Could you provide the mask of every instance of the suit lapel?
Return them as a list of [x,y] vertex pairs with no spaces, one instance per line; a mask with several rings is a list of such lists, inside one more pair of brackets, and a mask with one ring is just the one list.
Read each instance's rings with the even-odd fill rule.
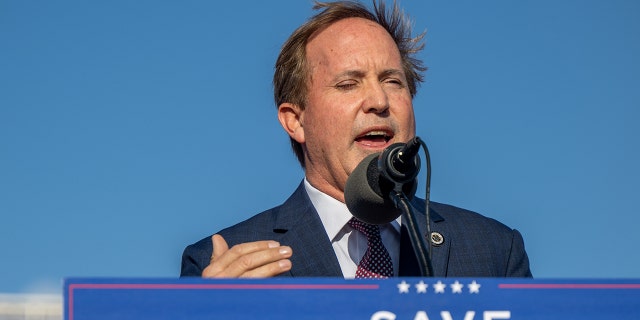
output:
[[302,182],[291,197],[281,206],[276,214],[273,230],[281,244],[291,246],[293,251],[291,259],[292,265],[290,276],[331,277],[343,277],[338,261],[321,221],[306,192]]
[[[421,234],[425,236],[425,242],[431,251],[431,261],[435,277],[445,277],[447,273],[447,269],[451,242],[449,237],[441,231],[438,224],[444,221],[444,218],[430,206],[431,232],[436,232],[441,233],[445,240],[442,244],[430,246],[430,235],[427,234],[426,226],[425,205],[424,201],[415,199],[412,202],[417,224]],[[407,263],[410,267],[408,272],[412,274],[401,274],[401,276],[419,276],[420,274],[416,257],[412,254]],[[403,232],[405,235],[401,235],[401,241],[405,236],[405,243],[401,242],[401,246],[406,246],[411,250],[410,253],[414,252],[409,239],[403,223]],[[402,254],[408,255],[409,251],[400,249]],[[401,260],[404,264],[403,256],[401,255]],[[403,270],[401,265],[401,270]]]

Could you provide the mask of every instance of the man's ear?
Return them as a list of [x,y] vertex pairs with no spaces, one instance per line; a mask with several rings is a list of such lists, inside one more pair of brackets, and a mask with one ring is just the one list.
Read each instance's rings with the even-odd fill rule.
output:
[[284,129],[289,135],[292,139],[301,144],[305,142],[303,122],[303,118],[304,112],[298,105],[290,103],[282,103],[278,108],[278,117],[279,121]]

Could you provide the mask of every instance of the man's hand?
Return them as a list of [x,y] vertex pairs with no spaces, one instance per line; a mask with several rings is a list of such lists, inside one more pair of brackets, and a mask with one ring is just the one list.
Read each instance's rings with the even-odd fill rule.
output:
[[292,254],[292,249],[287,246],[281,246],[277,241],[260,241],[244,243],[236,245],[229,249],[228,245],[222,236],[216,234],[212,236],[213,250],[213,254],[209,265],[203,270],[202,277],[209,278],[226,278],[245,277],[252,278],[269,277],[277,275],[290,270],[292,265],[289,259]]

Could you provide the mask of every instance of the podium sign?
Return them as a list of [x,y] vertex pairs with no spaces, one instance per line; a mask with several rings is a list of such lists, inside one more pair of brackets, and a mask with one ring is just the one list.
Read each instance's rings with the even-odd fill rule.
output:
[[374,319],[381,320],[402,319],[441,320],[540,319],[640,319],[640,279],[625,280],[575,279],[550,280],[509,278],[395,278],[383,280],[348,280],[332,278],[211,279],[99,279],[74,278],[65,280],[65,320],[102,319],[353,319]]

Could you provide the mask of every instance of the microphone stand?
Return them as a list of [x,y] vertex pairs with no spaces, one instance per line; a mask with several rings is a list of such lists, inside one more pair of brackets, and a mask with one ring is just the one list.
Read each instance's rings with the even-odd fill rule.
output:
[[433,269],[430,257],[431,250],[428,250],[429,254],[426,256],[427,248],[424,239],[420,234],[414,212],[407,198],[403,192],[394,190],[390,194],[391,199],[394,201],[395,206],[403,212],[402,215],[403,217],[402,222],[406,224],[410,240],[420,268],[421,276],[426,277],[433,277]]
[[411,244],[419,264],[421,275],[427,277],[434,276],[431,260],[431,240],[428,249],[424,238],[420,233],[415,215],[407,195],[413,196],[416,188],[416,178],[418,174],[420,163],[420,159],[417,155],[419,148],[418,144],[422,146],[426,157],[427,170],[425,203],[426,227],[426,236],[431,237],[429,207],[431,166],[428,149],[425,142],[417,136],[406,144],[399,143],[389,146],[380,154],[371,154],[360,163],[348,178],[345,189],[345,203],[355,217],[367,223],[376,224],[382,224],[390,222],[402,214],[402,223],[406,224]]
[[[403,182],[396,179],[388,179],[394,182],[394,189],[388,193],[396,208],[402,211],[403,221],[406,225],[414,252],[419,264],[421,275],[425,277],[431,277],[434,275],[431,261],[432,243],[429,238],[429,247],[428,251],[424,238],[420,234],[419,230],[413,209],[403,190]],[[429,208],[431,171],[431,166],[430,155],[426,144],[423,140],[416,136],[413,141],[419,143],[423,148],[425,155],[427,168],[426,181],[425,204],[426,226],[427,237],[431,237],[431,232]]]

